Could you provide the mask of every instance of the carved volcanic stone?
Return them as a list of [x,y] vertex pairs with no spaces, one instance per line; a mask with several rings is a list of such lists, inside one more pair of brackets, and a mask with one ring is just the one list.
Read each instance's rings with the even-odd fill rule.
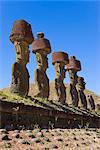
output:
[[52,55],[52,62],[53,66],[56,62],[63,62],[65,64],[69,63],[68,62],[68,54],[64,52],[54,52]]
[[67,67],[67,70],[71,70],[80,71],[81,69],[81,64],[79,60],[77,60],[75,56],[71,56],[73,57],[70,57],[69,62],[66,67]]
[[19,63],[15,62],[12,66],[12,81],[10,91],[13,93],[18,93],[16,94],[27,96],[29,91],[29,73],[27,68],[20,65]]
[[88,95],[88,100],[90,107],[91,110],[95,110],[95,103],[92,95]]
[[[40,32],[38,33],[37,34],[37,39],[33,42],[32,47],[32,52],[35,53],[37,52],[49,54],[50,52],[51,54],[51,47],[50,43],[48,39],[44,38],[44,33]],[[42,52],[41,51],[42,49]]]
[[56,95],[57,95],[57,99],[60,103],[64,104],[66,100],[66,89],[64,84],[63,81],[65,77],[65,72],[66,72],[65,68],[65,64],[68,63],[68,54],[63,52],[54,52],[52,55],[52,63],[55,67],[56,73],[55,82],[54,80],[55,85]]
[[79,98],[80,107],[86,109],[87,109],[87,102],[86,97],[84,92],[85,88],[85,84],[87,83],[84,82],[84,78],[82,77],[78,77],[77,89]]
[[10,40],[13,44],[15,40],[16,41],[20,41],[18,42],[25,41],[30,44],[33,42],[34,38],[32,32],[31,25],[27,22],[24,20],[18,20],[14,22],[11,34],[10,35]]

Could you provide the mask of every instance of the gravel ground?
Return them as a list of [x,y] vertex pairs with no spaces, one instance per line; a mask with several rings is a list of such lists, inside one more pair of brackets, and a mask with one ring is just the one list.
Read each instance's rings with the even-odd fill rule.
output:
[[4,129],[0,129],[0,150],[56,150],[54,149],[61,150],[100,150],[100,129],[58,129],[52,129],[46,130],[48,129],[43,129],[41,130],[37,128],[38,129],[30,130],[20,130],[22,131],[17,130],[11,131],[7,131]]

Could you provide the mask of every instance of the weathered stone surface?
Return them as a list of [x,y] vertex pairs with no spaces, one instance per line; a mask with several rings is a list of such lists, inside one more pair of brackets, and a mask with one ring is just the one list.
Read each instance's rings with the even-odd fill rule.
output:
[[37,39],[35,40],[34,41],[32,45],[32,47],[33,53],[34,53],[38,52],[42,54],[46,54],[46,55],[50,53],[51,53],[51,47],[50,43],[48,39],[44,38],[44,33],[42,32],[38,32],[37,35]]
[[8,134],[8,131],[5,129],[0,129],[0,134]]
[[54,65],[56,72],[56,77],[54,81],[55,82],[55,86],[57,98],[57,100],[63,104],[65,103],[66,99],[66,89],[63,81],[65,77],[65,74],[66,70],[65,69],[65,65],[68,61],[68,54],[63,52],[54,52],[52,55],[52,64]]
[[18,41],[22,42],[20,41],[25,41],[30,44],[32,43],[34,39],[32,31],[31,26],[29,23],[24,20],[16,20],[13,25],[12,31],[10,35],[10,41],[13,43],[16,41],[20,42]]
[[30,144],[27,140],[21,139],[20,140],[19,138],[18,143],[30,145]]
[[21,64],[16,62],[16,64],[15,62],[12,66],[12,76],[11,91],[12,93],[16,93],[24,96],[27,95],[28,95],[29,89],[29,73],[26,67],[21,65]]
[[29,48],[29,44],[31,44],[34,39],[31,28],[30,23],[29,25],[26,21],[22,20],[17,20],[19,21],[15,21],[10,37],[11,42],[13,43],[16,50],[16,61],[12,66],[12,76],[11,91],[12,93],[16,93],[22,95],[28,95],[29,87],[29,75],[28,71],[26,67],[26,65],[29,61],[29,52],[30,54]]
[[3,134],[1,135],[0,136],[0,140],[10,140],[7,134]]
[[78,106],[79,98],[78,97],[78,93],[76,88],[77,80],[77,72],[81,70],[81,64],[79,60],[77,60],[75,56],[71,56],[69,59],[69,63],[66,65],[68,73],[69,73],[70,80],[69,93],[68,92],[69,98],[69,104],[76,107]]
[[90,110],[95,110],[95,103],[92,95],[88,95],[88,99],[87,99],[90,106]]
[[69,70],[68,73],[69,71],[70,82],[68,96],[69,94],[69,104],[76,107],[78,106],[79,98],[78,97],[78,93],[76,88],[77,80],[77,72],[73,70]]
[[69,60],[69,63],[67,65],[67,70],[74,70],[76,72],[81,70],[81,64],[79,60],[77,60],[75,56],[71,56]]
[[97,104],[96,107],[96,111],[100,111],[100,104]]
[[16,133],[15,132],[12,136],[14,138],[18,138],[16,139],[20,138],[20,134]]
[[85,86],[86,82],[85,84],[84,79],[83,77],[78,77],[77,90],[78,90],[79,102],[79,106],[84,109],[87,109],[87,102],[85,94],[84,95]]
[[[37,40],[33,42],[33,53],[36,53],[36,59],[38,67],[35,71],[34,76],[35,83],[37,87],[37,94],[35,95],[36,97],[47,98],[49,97],[49,80],[47,76],[46,71],[48,67],[48,60],[47,55],[49,50],[49,53],[51,49],[50,44],[49,42],[49,44],[42,41],[46,41],[44,39],[44,34],[42,33],[40,33],[36,36],[38,36],[38,39]],[[37,44],[41,43],[40,44],[40,45]],[[34,43],[35,42],[37,43]]]

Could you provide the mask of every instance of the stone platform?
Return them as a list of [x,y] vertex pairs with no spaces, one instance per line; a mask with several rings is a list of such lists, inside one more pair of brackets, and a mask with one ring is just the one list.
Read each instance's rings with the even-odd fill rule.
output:
[[76,107],[72,107],[67,105],[63,105],[59,103],[55,103],[51,101],[44,99],[28,97],[23,97],[17,96],[19,97],[10,96],[10,97],[5,94],[5,96],[0,97],[0,128],[3,128],[7,126],[13,126],[14,128],[23,127],[28,129],[32,128],[36,125],[40,126],[42,128],[59,128],[57,127],[66,128],[76,128],[95,127],[99,128],[100,126],[100,117],[96,112],[92,112],[88,110],[83,110]]

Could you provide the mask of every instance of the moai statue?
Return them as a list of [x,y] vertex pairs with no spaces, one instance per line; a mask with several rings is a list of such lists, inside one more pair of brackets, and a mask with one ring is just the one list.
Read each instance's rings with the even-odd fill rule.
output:
[[51,54],[51,48],[49,40],[44,38],[44,33],[40,32],[38,33],[37,34],[37,39],[33,42],[32,47],[33,53],[37,54],[36,55],[36,59],[38,67],[35,71],[34,76],[35,81],[37,89],[37,95],[36,93],[35,97],[48,98],[49,96],[49,80],[47,76],[46,71],[48,67],[48,60],[47,56],[50,52]]
[[97,104],[96,107],[96,111],[100,111],[100,104]]
[[73,57],[70,57],[69,62],[66,66],[67,68],[67,70],[69,74],[70,80],[69,91],[68,96],[69,94],[69,105],[77,107],[78,105],[79,100],[78,95],[77,88],[76,90],[77,79],[78,75],[77,77],[77,72],[81,70],[81,65],[80,61],[77,60],[75,56],[71,56]]
[[63,81],[65,77],[65,71],[66,73],[65,66],[68,62],[68,54],[63,52],[54,52],[52,55],[52,64],[54,65],[56,72],[56,76],[54,81],[56,92],[57,98],[60,103],[64,104],[66,100],[66,89]]
[[78,81],[77,86],[78,94],[79,98],[80,108],[85,109],[87,109],[87,102],[85,94],[84,95],[85,86],[86,82],[85,84],[84,79],[83,77],[78,77]]
[[95,103],[92,95],[90,95],[92,94],[88,95],[88,101],[90,108],[89,106],[90,110],[95,110]]
[[31,44],[32,43],[34,39],[31,28],[31,25],[24,20],[18,20],[16,21],[15,21],[13,26],[12,31],[10,35],[10,41],[13,43],[16,50],[16,61],[12,66],[12,79],[11,88],[10,88],[12,93],[16,93],[20,95],[26,96],[28,95],[29,87],[29,73],[26,67],[26,66],[29,61],[29,55],[30,53],[29,48],[29,44]]

